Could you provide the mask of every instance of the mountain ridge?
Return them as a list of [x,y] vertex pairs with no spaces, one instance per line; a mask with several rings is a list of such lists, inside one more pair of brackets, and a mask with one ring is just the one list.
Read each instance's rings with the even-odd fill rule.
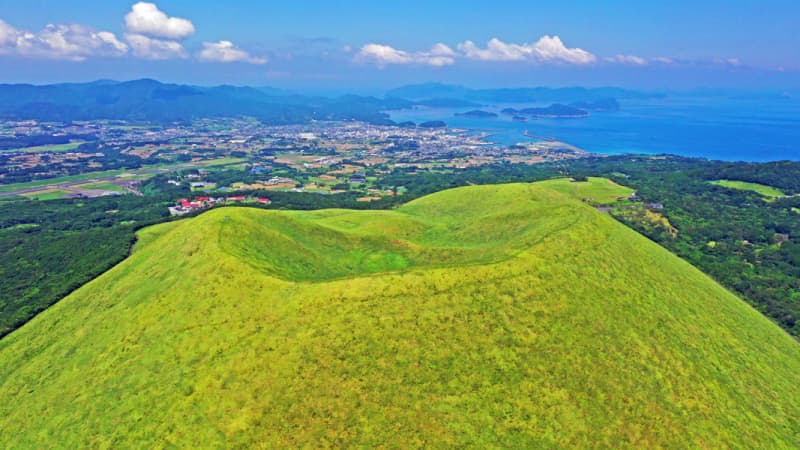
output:
[[0,84],[0,119],[9,120],[69,121],[111,119],[116,120],[183,121],[201,118],[249,116],[275,124],[287,124],[306,123],[312,120],[358,120],[379,124],[392,124],[384,110],[410,106],[409,102],[396,99],[378,99],[373,97],[347,96],[336,98],[312,97],[268,89],[224,85],[208,87],[163,83],[151,78],[119,82],[107,80],[97,82],[44,85]]

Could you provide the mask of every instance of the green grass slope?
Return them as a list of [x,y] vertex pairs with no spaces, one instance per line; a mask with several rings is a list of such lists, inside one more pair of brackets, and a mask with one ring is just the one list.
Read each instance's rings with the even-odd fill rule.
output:
[[792,448],[800,444],[800,346],[777,327],[687,263],[575,198],[596,188],[607,196],[608,182],[595,179],[579,190],[564,182],[465,187],[428,196],[389,212],[332,210],[308,212],[285,212],[238,208],[215,209],[196,218],[144,229],[133,255],[0,342],[0,448],[144,448],[445,446],[539,448]]

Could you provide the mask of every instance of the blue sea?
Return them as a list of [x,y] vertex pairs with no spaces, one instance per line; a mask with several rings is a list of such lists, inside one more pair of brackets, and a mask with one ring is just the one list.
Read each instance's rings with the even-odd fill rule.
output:
[[391,112],[391,118],[397,122],[443,120],[449,127],[489,132],[491,141],[508,145],[543,138],[551,138],[571,144],[589,152],[611,154],[632,153],[655,154],[669,154],[732,161],[753,161],[800,160],[800,98],[740,99],[715,97],[671,96],[658,99],[620,100],[622,110],[592,112],[590,117],[575,119],[534,119],[527,122],[514,122],[508,114],[492,119],[456,117],[455,113],[475,109],[496,112],[508,107],[547,106],[538,104],[505,104],[468,108],[418,108]]

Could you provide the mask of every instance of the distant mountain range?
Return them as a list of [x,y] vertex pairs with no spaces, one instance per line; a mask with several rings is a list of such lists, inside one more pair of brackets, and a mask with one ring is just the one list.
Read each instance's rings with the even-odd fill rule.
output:
[[122,82],[102,80],[89,83],[69,83],[48,85],[10,84],[0,85],[0,120],[14,120],[67,121],[109,119],[113,120],[184,121],[200,118],[249,116],[273,124],[306,123],[313,120],[354,120],[377,124],[393,124],[385,111],[408,108],[417,105],[432,107],[477,107],[486,103],[513,103],[546,102],[581,105],[588,109],[614,109],[619,107],[616,99],[652,97],[656,95],[616,88],[558,88],[472,89],[460,86],[432,83],[406,86],[389,91],[384,98],[350,95],[335,97],[309,96],[267,87],[260,88],[229,86],[205,87],[164,83],[149,79]]
[[44,121],[63,121],[108,119],[162,121],[180,121],[206,117],[229,117],[248,116],[272,123],[280,124],[303,123],[313,120],[357,120],[381,124],[391,122],[383,110],[409,107],[412,103],[398,98],[384,99],[351,95],[334,98],[298,95],[270,88],[257,88],[229,86],[203,87],[162,83],[154,80],[144,79],[125,82],[103,80],[90,83],[44,85],[0,85],[0,120],[34,119]]

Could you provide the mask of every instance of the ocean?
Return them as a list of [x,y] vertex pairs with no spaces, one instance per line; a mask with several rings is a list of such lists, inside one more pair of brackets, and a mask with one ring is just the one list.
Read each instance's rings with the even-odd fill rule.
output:
[[491,133],[491,141],[508,145],[543,138],[550,138],[571,144],[589,152],[609,154],[635,153],[648,154],[669,154],[729,161],[753,161],[800,160],[800,99],[788,98],[767,99],[763,98],[740,99],[716,97],[671,96],[659,99],[620,100],[622,107],[620,111],[595,111],[588,118],[568,119],[533,119],[526,122],[515,122],[507,115],[489,119],[456,117],[455,113],[475,109],[496,112],[508,107],[547,106],[538,104],[511,105],[506,104],[467,108],[430,108],[424,107],[390,112],[391,118],[396,122],[443,120],[450,127]]

